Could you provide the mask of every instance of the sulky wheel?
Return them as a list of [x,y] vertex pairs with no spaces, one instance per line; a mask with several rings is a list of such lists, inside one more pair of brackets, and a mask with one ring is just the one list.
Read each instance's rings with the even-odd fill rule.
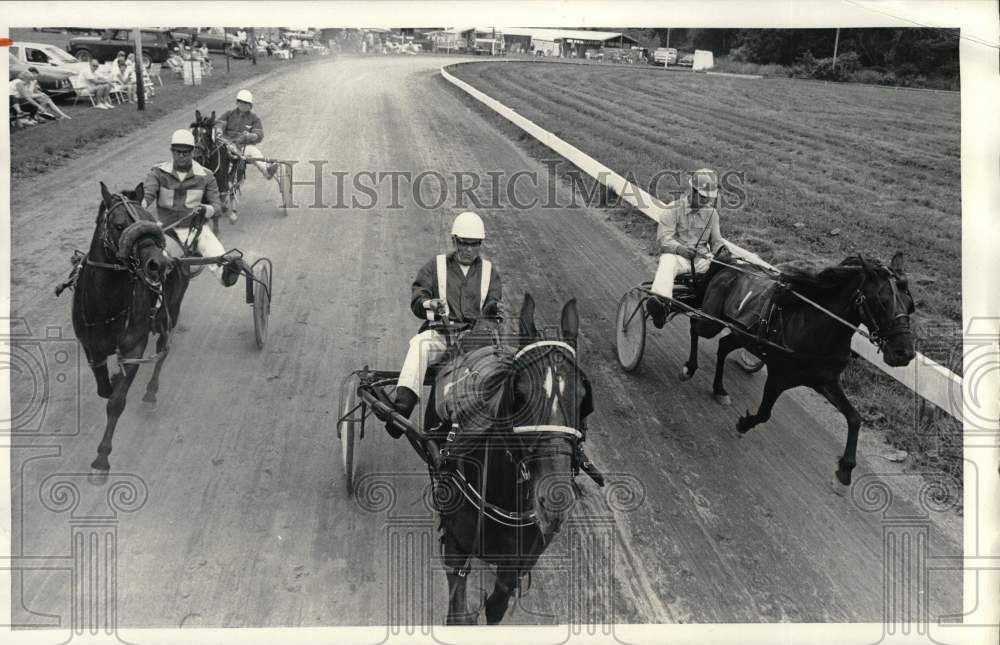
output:
[[615,322],[617,357],[620,365],[625,371],[630,372],[636,369],[640,363],[643,355],[646,337],[646,320],[642,306],[644,296],[642,292],[636,289],[632,289],[623,296],[619,304]]
[[270,261],[263,259],[254,264],[254,275],[256,279],[254,283],[253,294],[253,312],[255,340],[258,348],[262,349],[266,344],[272,292],[272,267]]
[[355,448],[359,423],[356,419],[362,416],[363,412],[359,409],[355,409],[358,405],[357,388],[359,380],[356,374],[352,374],[342,385],[339,411],[337,432],[341,448],[341,458],[345,479],[345,483],[348,494],[353,494],[355,469],[354,470]]

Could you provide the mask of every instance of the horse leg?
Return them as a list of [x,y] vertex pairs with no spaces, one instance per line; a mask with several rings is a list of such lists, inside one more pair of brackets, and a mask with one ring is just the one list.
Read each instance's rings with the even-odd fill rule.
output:
[[160,355],[154,367],[154,370],[151,378],[147,385],[146,391],[142,401],[150,405],[151,407],[155,407],[157,400],[156,395],[158,391],[159,379],[160,372],[167,355],[165,349],[168,338],[166,334],[160,334],[157,339],[156,352]]
[[765,384],[762,399],[758,410],[756,414],[751,415],[748,409],[744,416],[740,417],[737,424],[737,429],[740,434],[744,434],[757,425],[769,420],[773,406],[780,395],[787,387],[784,382],[779,382],[779,379],[769,372],[767,380]]
[[463,571],[470,555],[462,551],[457,541],[449,531],[445,531],[443,561],[447,571],[446,576],[449,588],[449,603],[446,624],[450,625],[471,624],[477,624],[477,617],[469,613],[466,604],[467,582],[467,575],[460,575],[458,571]]
[[107,425],[102,439],[98,447],[98,457],[90,464],[93,469],[105,475],[110,469],[108,457],[112,450],[112,440],[118,419],[125,408],[127,392],[138,371],[138,365],[125,365],[125,376],[116,375],[113,380],[114,388],[106,406],[107,418]]
[[848,428],[848,433],[844,455],[839,459],[836,474],[838,481],[845,486],[850,486],[852,479],[852,471],[856,465],[856,451],[861,421],[861,417],[847,398],[838,380],[836,379],[814,388],[843,414],[846,420]]
[[485,612],[487,623],[491,625],[499,623],[507,611],[510,599],[516,587],[517,581],[517,571],[511,567],[497,566],[495,586],[493,590],[486,600],[485,605]]
[[88,360],[95,378],[98,396],[105,399],[109,398],[112,394],[113,388],[110,378],[106,361],[107,356],[94,356],[89,352],[85,351]]
[[731,405],[731,399],[723,384],[725,361],[728,354],[742,345],[742,339],[734,333],[730,333],[722,338],[718,344],[717,355],[717,359],[713,384],[713,393],[716,401],[723,405]]
[[699,335],[696,329],[694,319],[690,324],[690,351],[688,361],[682,366],[679,377],[682,382],[691,379],[698,368],[697,349],[698,351],[698,339]]

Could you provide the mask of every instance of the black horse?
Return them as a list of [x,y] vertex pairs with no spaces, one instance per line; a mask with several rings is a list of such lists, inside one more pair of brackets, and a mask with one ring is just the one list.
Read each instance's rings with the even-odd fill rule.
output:
[[[742,434],[770,418],[772,408],[782,391],[805,385],[821,394],[845,416],[848,428],[845,452],[839,460],[836,475],[841,484],[849,486],[856,461],[856,448],[861,419],[845,395],[839,379],[850,358],[852,338],[858,325],[864,323],[888,366],[906,366],[916,356],[909,317],[914,311],[914,301],[909,291],[901,253],[896,253],[888,267],[876,261],[856,256],[821,271],[785,270],[771,287],[774,291],[770,313],[759,322],[761,327],[727,335],[719,341],[713,389],[717,399],[727,403],[728,395],[723,385],[725,358],[734,349],[744,347],[765,361],[768,371],[762,399],[756,414],[748,412],[738,420],[737,431]],[[738,269],[714,265],[700,310],[717,318],[735,323],[732,307],[726,303],[747,297],[746,281],[755,279]],[[689,378],[697,369],[697,337],[712,338],[723,329],[723,324],[694,316],[691,321],[691,354],[681,373],[681,379]]]
[[[98,395],[107,399],[107,425],[91,468],[104,475],[110,470],[109,458],[116,424],[126,405],[126,396],[141,363],[155,360],[156,365],[143,400],[155,405],[160,371],[168,350],[169,335],[178,320],[181,302],[190,279],[188,269],[175,263],[164,253],[165,239],[163,231],[152,216],[142,208],[143,184],[139,184],[134,191],[113,194],[101,183],[102,200],[98,212],[95,230],[88,253],[81,262],[75,281],[72,314],[73,327],[95,376]],[[151,333],[157,333],[156,355],[149,359],[142,359]],[[119,373],[110,378],[106,358],[116,354]]]
[[[517,347],[510,348],[497,412],[482,433],[471,439],[463,438],[464,427],[458,431],[458,439],[446,445],[455,447],[453,467],[434,472],[435,499],[448,498],[451,504],[438,504],[441,521],[443,551],[449,587],[448,624],[474,624],[477,617],[466,608],[466,573],[473,555],[497,567],[495,587],[484,603],[487,622],[496,625],[507,611],[510,596],[552,540],[577,499],[578,488],[573,480],[579,465],[575,463],[577,443],[584,439],[585,419],[593,410],[590,386],[577,363],[574,349],[579,323],[575,300],[565,303],[561,317],[562,341],[541,341],[534,323],[534,300],[526,294],[520,315]],[[428,423],[434,423],[434,403],[428,402]]]
[[[224,141],[217,139],[215,129],[216,114],[214,110],[210,115],[203,115],[196,109],[195,121],[189,125],[195,140],[194,160],[214,174],[219,191],[224,213],[228,214],[235,209],[235,192],[240,179],[235,176],[237,172],[243,172],[233,160]],[[219,219],[223,213],[217,213],[212,220],[213,232],[218,233]]]

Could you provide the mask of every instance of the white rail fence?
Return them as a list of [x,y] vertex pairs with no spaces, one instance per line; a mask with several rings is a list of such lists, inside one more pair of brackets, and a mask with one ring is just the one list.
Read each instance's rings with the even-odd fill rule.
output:
[[[665,207],[664,203],[580,150],[534,123],[498,101],[454,76],[443,67],[439,70],[443,78],[511,122],[567,160],[650,218],[658,222],[657,210]],[[920,353],[907,367],[897,368],[886,365],[877,352],[875,347],[861,335],[856,334],[852,341],[852,349],[860,356],[913,391],[920,396],[960,421],[963,421],[963,379],[946,368]],[[747,252],[731,242],[726,242],[737,251]]]

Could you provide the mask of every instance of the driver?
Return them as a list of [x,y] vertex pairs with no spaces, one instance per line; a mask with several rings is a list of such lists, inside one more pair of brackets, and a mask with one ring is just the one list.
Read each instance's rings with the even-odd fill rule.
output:
[[238,157],[243,156],[254,159],[253,163],[267,180],[272,179],[277,171],[277,162],[265,163],[263,153],[254,145],[262,141],[264,136],[260,118],[251,111],[253,104],[253,97],[250,91],[243,89],[238,92],[236,99],[236,108],[221,115],[216,121],[215,125],[216,135],[226,141],[231,154]]
[[[650,289],[655,295],[672,297],[674,279],[678,274],[692,270],[692,260],[695,273],[704,273],[711,267],[712,249],[718,250],[725,242],[721,235],[719,223],[719,214],[715,206],[718,194],[718,176],[714,170],[703,168],[691,173],[688,181],[691,190],[686,200],[679,199],[669,204],[660,217],[660,229],[657,236],[661,251],[660,262]],[[646,300],[646,307],[654,325],[658,328],[664,327],[668,311],[660,298],[652,297]]]
[[[161,226],[168,226],[179,222],[194,210],[207,220],[222,208],[216,181],[212,173],[193,160],[194,138],[189,130],[183,129],[173,132],[170,145],[172,160],[153,166],[144,181],[144,205],[149,206],[155,199],[156,205],[156,217]],[[214,257],[224,255],[226,250],[212,232],[210,227],[202,226],[195,243],[195,248],[202,257]],[[236,258],[222,267],[220,278],[225,287],[232,286],[238,279],[241,272],[250,270],[241,258]],[[178,226],[173,229],[181,240],[189,239],[192,231],[189,220],[185,220],[186,226]],[[219,276],[220,266],[210,264],[210,270]]]
[[[487,312],[497,312],[502,295],[501,277],[489,261],[480,257],[481,245],[486,236],[482,219],[475,212],[463,212],[455,218],[451,231],[454,252],[447,255],[441,254],[421,267],[411,288],[411,309],[418,318],[429,319],[436,315],[458,323],[474,323]],[[445,338],[438,330],[427,329],[426,321],[419,333],[412,337],[399,375],[394,402],[395,410],[405,418],[409,417],[417,403],[428,367],[443,357],[447,349]],[[402,431],[390,422],[385,426],[394,439],[402,435]],[[388,417],[380,414],[381,421],[389,421]]]

